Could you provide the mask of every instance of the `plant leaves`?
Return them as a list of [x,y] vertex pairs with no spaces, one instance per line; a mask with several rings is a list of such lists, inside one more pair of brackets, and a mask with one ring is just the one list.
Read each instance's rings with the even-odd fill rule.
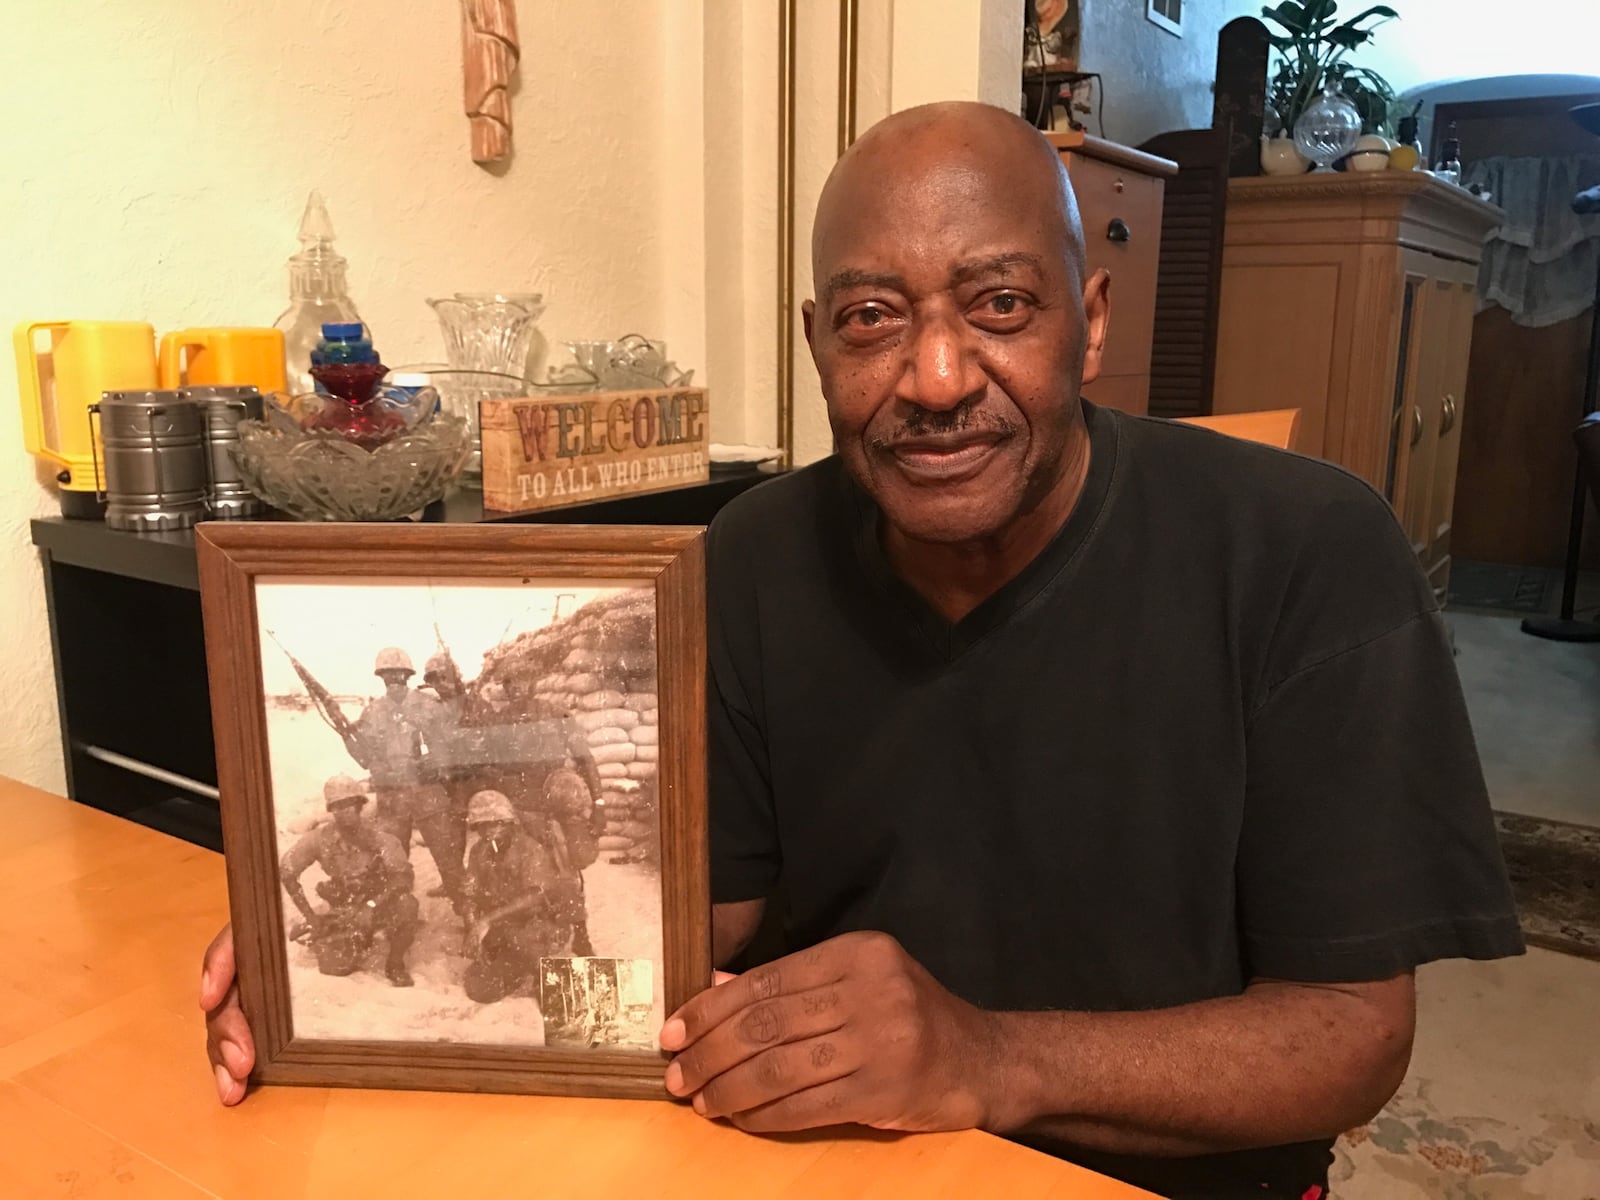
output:
[[1326,36],[1327,41],[1346,50],[1353,50],[1369,41],[1372,36],[1370,32],[1351,28],[1347,25],[1329,31]]
[[1373,16],[1377,16],[1385,20],[1392,20],[1400,18],[1398,12],[1394,9],[1385,5],[1375,5],[1346,21],[1345,25],[1355,25]]
[[1262,17],[1273,20],[1293,33],[1304,34],[1307,30],[1305,9],[1293,0],[1285,0],[1275,7],[1263,6]]

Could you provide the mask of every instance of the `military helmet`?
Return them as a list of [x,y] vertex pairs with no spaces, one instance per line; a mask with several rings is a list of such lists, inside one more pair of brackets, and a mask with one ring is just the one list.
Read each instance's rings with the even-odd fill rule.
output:
[[324,786],[325,807],[330,810],[339,805],[356,801],[365,802],[367,798],[365,787],[351,776],[340,774],[329,779]]
[[590,814],[593,799],[588,784],[578,772],[570,768],[562,767],[551,772],[544,785],[543,794],[547,805],[558,814],[580,819]]
[[403,671],[409,674],[414,674],[414,667],[409,657],[402,649],[395,647],[386,647],[379,652],[376,658],[374,669],[374,673],[380,675],[387,671]]
[[470,827],[483,824],[516,821],[516,815],[510,799],[502,792],[490,789],[477,792],[469,799],[467,823]]
[[424,672],[424,677],[441,676],[454,676],[458,674],[457,667],[447,651],[439,651],[430,656],[425,665]]

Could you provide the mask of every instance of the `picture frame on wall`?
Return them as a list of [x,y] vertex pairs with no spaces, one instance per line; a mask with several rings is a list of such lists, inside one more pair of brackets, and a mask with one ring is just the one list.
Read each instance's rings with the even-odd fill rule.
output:
[[1183,18],[1184,0],[1146,0],[1146,16],[1150,22],[1176,36],[1183,37]]
[[657,1037],[663,1018],[711,981],[706,800],[704,558],[699,528],[213,522],[196,529],[229,892],[242,1003],[257,1042],[253,1082],[668,1099]]

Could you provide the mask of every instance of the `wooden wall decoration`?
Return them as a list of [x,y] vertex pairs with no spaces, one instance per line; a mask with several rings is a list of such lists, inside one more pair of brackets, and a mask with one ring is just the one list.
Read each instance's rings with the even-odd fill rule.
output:
[[508,88],[520,57],[514,0],[460,0],[464,86],[464,108],[470,122],[471,157],[478,164],[500,163],[510,158],[512,146],[512,114]]

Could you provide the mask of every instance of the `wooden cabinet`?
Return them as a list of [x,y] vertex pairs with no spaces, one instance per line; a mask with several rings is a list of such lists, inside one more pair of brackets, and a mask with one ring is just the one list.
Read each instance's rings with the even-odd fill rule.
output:
[[1475,308],[1475,287],[1483,237],[1501,221],[1501,211],[1458,188],[1418,173],[1386,172],[1230,180],[1213,406],[1216,413],[1300,408],[1299,448],[1350,468],[1389,498],[1438,594],[1446,588],[1464,393]]
[[1063,157],[1076,196],[1084,233],[1088,271],[1106,268],[1112,277],[1112,315],[1100,378],[1085,388],[1085,395],[1096,403],[1139,414],[1147,412],[1157,272],[1161,239],[1164,181],[1178,171],[1175,162],[1074,131],[1045,134]]

